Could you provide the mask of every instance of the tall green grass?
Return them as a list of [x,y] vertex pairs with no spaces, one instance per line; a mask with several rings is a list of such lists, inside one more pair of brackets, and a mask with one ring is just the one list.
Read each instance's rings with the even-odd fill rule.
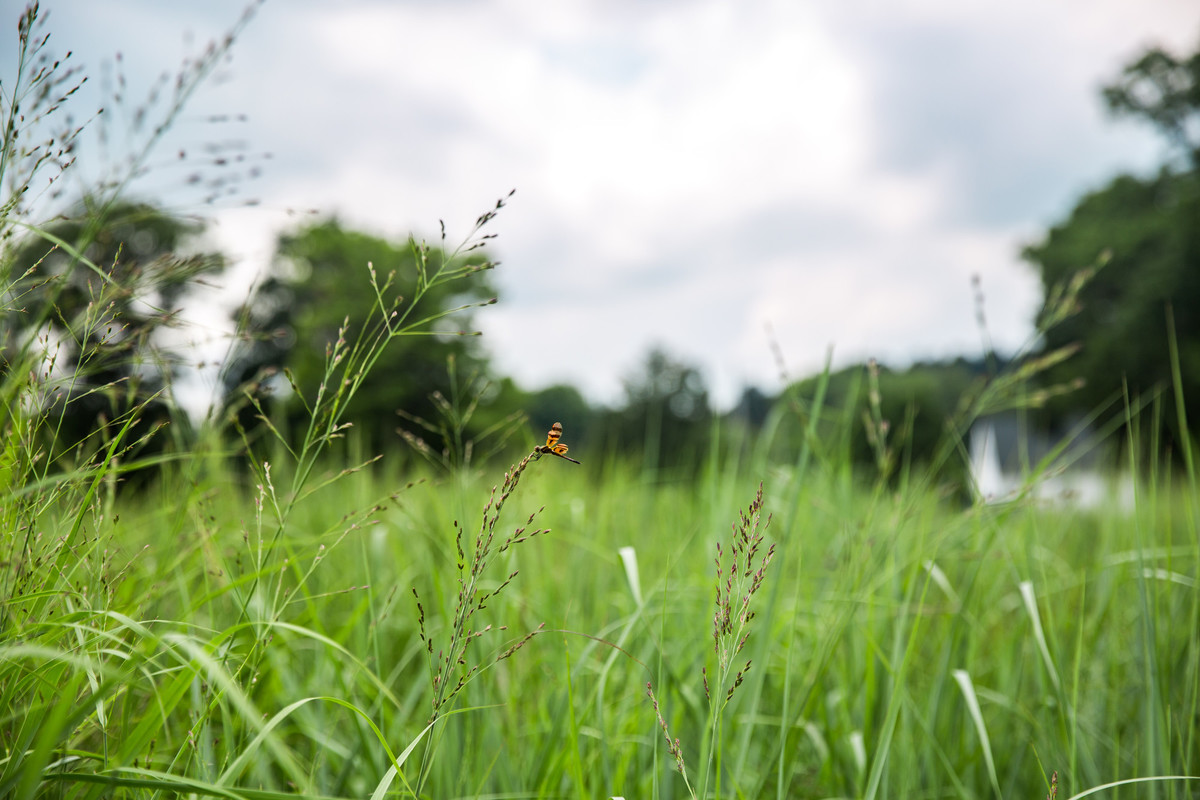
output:
[[[344,330],[330,347],[324,383],[299,387],[314,420],[298,445],[247,436],[234,452],[216,430],[202,431],[192,450],[155,457],[162,470],[148,491],[121,492],[122,481],[138,463],[130,435],[144,406],[113,422],[102,440],[71,451],[43,449],[53,419],[37,401],[53,382],[32,370],[10,370],[4,377],[3,575],[0,590],[0,797],[190,794],[199,796],[456,797],[1011,797],[1057,792],[1176,798],[1196,792],[1200,682],[1197,496],[1194,474],[1136,462],[1136,505],[1085,511],[1017,502],[973,506],[940,485],[941,467],[908,464],[872,396],[866,419],[824,405],[822,383],[812,398],[787,397],[757,437],[713,426],[713,453],[694,480],[673,481],[585,451],[578,466],[531,450],[508,469],[477,466],[412,474],[396,453],[355,458],[339,414],[392,338],[418,333],[372,271],[379,300],[362,330]],[[981,388],[950,428],[940,462],[959,457],[966,418],[1018,402],[1028,376],[1063,354],[1051,354]],[[847,426],[871,425],[877,470],[865,474],[849,461]],[[452,257],[428,273],[425,284],[468,274]]]
[[[718,464],[695,485],[646,482],[632,469],[583,470],[551,457],[528,463],[495,528],[505,537],[533,516],[550,531],[498,553],[477,579],[482,593],[512,582],[475,612],[462,670],[475,668],[452,704],[438,704],[426,660],[455,635],[461,558],[455,524],[466,530],[467,558],[496,474],[394,476],[385,457],[378,471],[352,473],[294,502],[284,525],[271,510],[282,504],[269,482],[250,488],[224,469],[137,501],[90,491],[90,479],[46,499],[24,529],[7,529],[0,669],[1,794],[17,797],[185,791],[216,796],[405,796],[424,780],[423,796],[688,796],[644,689],[648,681],[696,788],[713,728],[701,669],[712,671],[717,546],[762,482],[775,556],[757,593],[744,655],[754,664],[721,713],[719,770],[708,783],[726,797],[1045,796],[1053,770],[1063,797],[1121,779],[1197,775],[1200,656],[1194,487],[1180,478],[1140,486],[1134,510],[1071,511],[1031,504],[957,507],[931,489],[882,490],[837,463],[811,462],[805,470],[765,463]],[[1104,792],[1108,796],[1194,797],[1195,781],[1164,780]]]

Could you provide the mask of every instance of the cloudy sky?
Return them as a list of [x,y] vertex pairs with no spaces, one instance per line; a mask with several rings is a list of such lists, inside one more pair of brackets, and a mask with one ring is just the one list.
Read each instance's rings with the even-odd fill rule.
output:
[[[507,1],[267,0],[237,37],[231,56],[199,92],[151,165],[162,164],[139,188],[162,194],[169,206],[211,219],[213,237],[239,261],[227,282],[235,294],[268,262],[273,238],[302,209],[318,209],[378,235],[437,237],[440,218],[455,238],[513,187],[517,193],[492,226],[500,300],[477,318],[498,367],[529,388],[570,381],[596,403],[620,400],[622,380],[656,344],[702,368],[720,403],[729,404],[745,385],[779,389],[776,345],[792,378],[817,370],[832,346],[836,365],[872,356],[898,366],[915,359],[981,352],[970,277],[983,280],[989,335],[999,349],[1012,351],[1030,340],[1040,284],[1018,251],[1068,212],[1077,198],[1121,171],[1151,170],[1166,153],[1151,131],[1106,117],[1097,89],[1147,44],[1192,50],[1200,43],[1200,4],[1190,0],[739,0],[666,0],[547,3]],[[86,68],[97,91],[126,83],[129,108],[163,74],[235,25],[245,2],[42,0],[55,47]],[[171,160],[177,149],[220,140],[262,172],[236,194],[207,207]],[[122,150],[120,115],[108,112],[108,152]],[[211,114],[246,115],[244,120],[213,124]],[[11,71],[11,33],[0,52]]]

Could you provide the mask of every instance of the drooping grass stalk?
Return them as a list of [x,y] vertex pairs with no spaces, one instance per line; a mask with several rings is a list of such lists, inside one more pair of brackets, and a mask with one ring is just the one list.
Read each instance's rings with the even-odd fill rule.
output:
[[[468,650],[474,642],[494,628],[491,624],[475,630],[472,619],[504,590],[517,575],[517,571],[510,572],[494,589],[483,591],[480,584],[492,563],[511,548],[548,531],[544,529],[530,529],[538,512],[531,513],[524,525],[517,527],[502,541],[497,542],[497,530],[504,505],[516,490],[522,475],[531,462],[542,455],[536,448],[507,472],[498,494],[495,487],[484,507],[479,530],[471,541],[469,551],[464,546],[463,528],[455,522],[457,555],[458,589],[454,603],[448,641],[435,653],[434,641],[425,630],[425,612],[415,586],[412,592],[417,599],[419,635],[425,645],[432,692],[432,707],[428,725],[433,726],[442,718],[456,697],[481,670],[509,658],[529,641],[542,627],[526,634],[492,660],[472,663]],[[434,753],[441,731],[436,729],[433,736],[426,741],[419,773],[415,785],[415,793],[418,798],[429,777]],[[498,630],[506,630],[506,626],[499,626]]]

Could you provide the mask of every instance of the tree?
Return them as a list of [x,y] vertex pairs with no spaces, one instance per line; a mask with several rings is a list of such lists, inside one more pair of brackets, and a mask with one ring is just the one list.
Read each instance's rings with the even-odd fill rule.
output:
[[134,410],[143,418],[134,434],[147,432],[150,419],[186,421],[170,398],[171,383],[181,366],[181,357],[163,343],[163,332],[175,324],[179,305],[195,278],[223,270],[225,260],[213,253],[183,257],[177,254],[186,239],[200,232],[202,226],[178,220],[149,205],[129,202],[101,203],[85,200],[71,217],[26,237],[4,261],[3,285],[5,301],[0,327],[4,355],[0,370],[31,369],[43,376],[45,411],[55,414],[58,441],[66,449]]
[[[1125,391],[1144,399],[1171,386],[1170,336],[1177,342],[1185,408],[1192,420],[1200,419],[1200,52],[1181,58],[1153,48],[1125,67],[1120,78],[1102,91],[1111,111],[1151,122],[1187,159],[1185,167],[1164,166],[1154,178],[1120,175],[1104,188],[1084,196],[1064,222],[1051,228],[1042,241],[1025,248],[1022,255],[1039,269],[1047,299],[1077,271],[1095,264],[1099,267],[1079,295],[1080,312],[1045,332],[1046,351],[1076,342],[1081,345],[1080,354],[1049,373],[1048,377],[1059,382],[1081,377],[1086,384],[1080,392],[1058,399],[1049,410],[1060,420],[1120,398]],[[1174,426],[1175,414],[1166,414],[1166,424]]]
[[[332,218],[280,236],[273,271],[247,305],[238,311],[248,336],[227,365],[224,378],[227,405],[241,409],[242,425],[252,427],[257,410],[239,402],[243,392],[248,390],[262,402],[271,394],[283,402],[283,418],[296,438],[307,423],[305,406],[325,377],[327,348],[339,337],[359,337],[368,311],[380,302],[368,274],[369,263],[380,277],[393,273],[409,322],[438,318],[430,327],[390,341],[346,412],[365,444],[376,452],[395,439],[398,425],[421,436],[422,427],[413,417],[433,422],[445,411],[444,401],[459,398],[448,369],[451,358],[464,385],[482,386],[470,377],[487,373],[488,363],[475,337],[462,335],[471,325],[471,309],[494,295],[483,269],[489,264],[477,249],[461,263],[480,269],[463,280],[423,283],[422,275],[435,273],[447,257],[443,249],[424,249],[412,239],[398,244],[364,233],[345,229]],[[279,374],[285,367],[291,375],[292,390]],[[486,427],[490,417],[483,415],[474,424]],[[419,293],[419,303],[409,307]]]
[[[838,463],[842,458],[878,477],[896,478],[905,464],[937,468],[937,480],[962,483],[962,464],[956,459],[939,460],[949,437],[956,435],[949,424],[959,414],[964,398],[990,370],[982,360],[971,361],[960,357],[952,361],[915,363],[901,372],[881,365],[856,364],[824,376],[809,377],[791,385],[780,400],[800,412],[804,426],[820,384],[824,383],[824,399],[817,427],[817,456]],[[793,453],[802,445],[797,430],[784,445]]]
[[652,470],[664,467],[694,467],[700,463],[705,452],[712,415],[706,386],[699,368],[676,359],[660,348],[649,351],[640,369],[624,380],[625,404],[621,409],[609,412],[602,424],[616,451],[639,450],[645,468]]
[[1178,57],[1159,48],[1151,48],[1136,60],[1125,67],[1120,78],[1102,90],[1107,105],[1114,114],[1140,118],[1150,123],[1187,157],[1191,159],[1192,167],[1200,167],[1200,49],[1189,56]]
[[1047,351],[1076,342],[1082,345],[1080,353],[1050,374],[1059,382],[1079,375],[1086,381],[1082,390],[1058,403],[1060,414],[1068,403],[1089,410],[1121,396],[1126,385],[1133,395],[1145,395],[1170,385],[1172,371],[1168,345],[1170,313],[1179,350],[1185,391],[1194,419],[1200,397],[1200,242],[1196,230],[1200,209],[1196,172],[1177,174],[1165,169],[1150,180],[1124,175],[1080,201],[1066,222],[1052,228],[1041,243],[1026,248],[1022,255],[1039,267],[1046,296],[1084,265],[1102,264],[1080,294],[1080,312],[1044,333]]

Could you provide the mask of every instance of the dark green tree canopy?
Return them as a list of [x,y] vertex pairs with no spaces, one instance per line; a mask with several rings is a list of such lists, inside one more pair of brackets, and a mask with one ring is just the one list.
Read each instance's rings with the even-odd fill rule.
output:
[[[913,463],[927,465],[934,461],[947,437],[955,435],[947,426],[959,411],[964,398],[991,370],[983,358],[972,361],[961,357],[952,361],[915,363],[901,372],[879,365],[874,380],[875,401],[884,429],[873,433],[881,437],[880,446],[891,453],[895,466]],[[874,472],[878,470],[876,446],[867,430],[873,425],[871,365],[857,364],[823,376],[810,377],[794,383],[784,392],[780,402],[788,403],[806,419],[822,384],[824,388],[823,406],[816,425],[817,436],[814,445],[824,458],[841,459]],[[962,481],[959,463],[953,460],[948,469],[939,463],[940,479]],[[792,454],[801,448],[801,438],[786,443]]]
[[1200,50],[1187,56],[1176,56],[1160,48],[1151,48],[1136,60],[1125,67],[1120,78],[1103,89],[1103,95],[1112,113],[1140,118],[1154,125],[1170,142],[1191,159],[1193,167],[1200,167]]
[[[4,262],[6,348],[18,345],[20,332],[49,327],[66,337],[68,364],[77,365],[81,351],[96,350],[117,354],[117,363],[108,366],[121,373],[119,363],[132,348],[148,342],[149,336],[168,322],[190,284],[198,277],[223,270],[225,261],[214,253],[187,257],[178,255],[186,239],[201,232],[200,223],[183,221],[147,204],[128,202],[100,205],[84,200],[75,213],[42,231],[31,233]],[[88,312],[101,303],[119,327],[115,330],[95,330],[87,325]]]
[[[1146,398],[1171,386],[1173,375],[1170,345],[1172,335],[1178,346],[1179,370],[1187,412],[1193,422],[1200,417],[1200,97],[1200,52],[1181,57],[1153,48],[1125,67],[1120,78],[1102,91],[1113,112],[1137,117],[1152,123],[1164,137],[1187,156],[1185,166],[1165,166],[1153,177],[1118,176],[1107,186],[1082,198],[1066,220],[1050,229],[1042,241],[1026,247],[1022,255],[1039,270],[1047,299],[1081,269],[1101,265],[1079,295],[1080,312],[1044,332],[1047,351],[1075,342],[1082,346],[1079,355],[1052,370],[1049,377],[1062,381],[1082,378],[1086,384],[1080,392],[1057,399],[1050,410],[1061,417],[1089,411],[1120,398],[1127,387],[1132,396]],[[1176,414],[1166,414],[1167,424],[1174,429]]]
[[[394,272],[393,292],[402,295],[401,309],[407,309],[416,295],[421,274],[436,273],[446,255],[440,249],[424,248],[412,240],[397,243],[346,228],[332,218],[280,236],[273,271],[240,313],[247,338],[225,369],[226,403],[236,405],[244,388],[259,391],[271,385],[280,399],[290,392],[278,373],[285,367],[308,402],[325,376],[328,347],[341,335],[351,341],[362,334],[367,311],[381,302],[369,278],[372,267],[381,283]],[[471,330],[471,307],[495,296],[483,270],[464,279],[430,285],[405,319],[408,324],[460,309],[437,320],[426,332],[391,340],[350,407],[348,420],[375,451],[397,441],[395,428],[412,424],[397,416],[398,409],[410,415],[432,420],[440,411],[430,395],[452,396],[447,362],[453,357],[459,376],[487,372],[487,361],[476,337],[460,335]],[[286,405],[285,418],[297,426],[305,419],[300,398],[292,395]],[[482,265],[487,261],[477,249],[463,263]],[[260,377],[273,371],[276,376],[267,384],[260,383]],[[251,415],[243,414],[243,424],[251,424]]]
[[[182,356],[164,344],[162,334],[176,322],[175,313],[195,278],[222,271],[225,261],[217,254],[179,256],[188,238],[200,232],[202,225],[177,219],[150,205],[132,202],[101,203],[84,200],[73,214],[42,230],[33,231],[3,259],[2,287],[4,300],[0,329],[3,360],[0,369],[36,369],[48,382],[65,381],[64,389],[48,394],[62,420],[58,434],[68,448],[100,425],[140,406],[169,384],[180,368]],[[166,395],[154,401],[153,414],[159,417],[184,421]]]
[[712,415],[707,386],[698,368],[674,357],[661,348],[654,348],[646,356],[639,368],[624,381],[625,401],[623,407],[605,414],[601,424],[614,452],[628,452],[632,444],[638,448],[645,468],[653,470],[665,467],[693,469],[700,463],[706,450]]
[[1104,262],[1080,294],[1080,312],[1044,333],[1047,350],[1077,342],[1083,345],[1080,354],[1054,371],[1055,378],[1083,377],[1087,385],[1064,401],[1091,409],[1120,396],[1126,381],[1132,394],[1146,394],[1170,385],[1168,310],[1172,312],[1186,394],[1193,410],[1200,397],[1200,195],[1196,172],[1177,173],[1166,170],[1147,180],[1123,175],[1103,189],[1085,196],[1065,222],[1052,228],[1042,242],[1026,248],[1023,256],[1038,267],[1047,294],[1081,268]]

